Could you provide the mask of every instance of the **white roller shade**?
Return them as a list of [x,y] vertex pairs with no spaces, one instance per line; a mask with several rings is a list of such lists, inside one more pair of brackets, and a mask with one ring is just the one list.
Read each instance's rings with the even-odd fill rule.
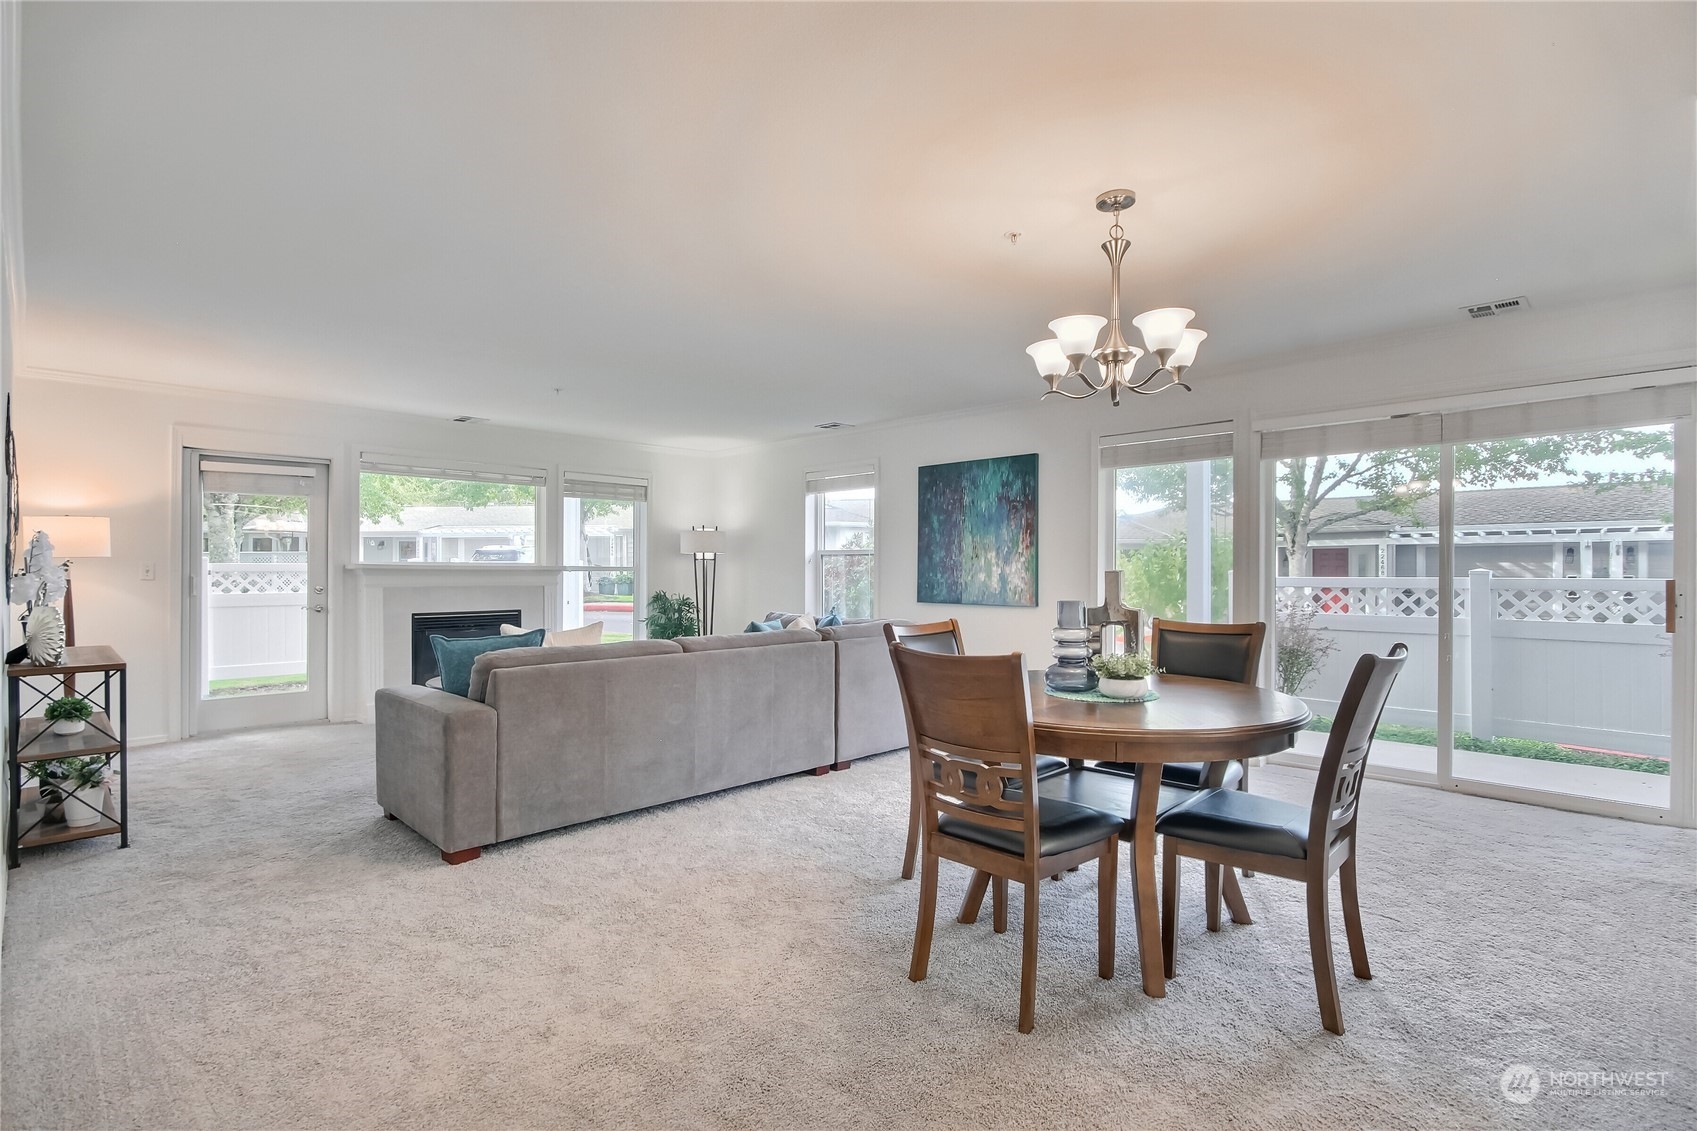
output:
[[808,472],[806,478],[806,493],[812,494],[874,488],[876,487],[876,471],[869,470],[842,472]]
[[1376,420],[1358,421],[1262,433],[1262,458],[1279,459],[1324,456],[1433,445],[1444,441],[1443,417],[1436,413],[1418,413]]
[[1100,466],[1105,469],[1126,468],[1229,458],[1233,453],[1234,436],[1229,427],[1215,426],[1209,430],[1182,435],[1143,439],[1132,436],[1103,437],[1100,450]]
[[1457,412],[1443,416],[1443,440],[1457,443],[1665,423],[1693,415],[1693,384],[1678,384],[1553,401],[1523,403]]
[[363,453],[360,465],[362,472],[391,475],[524,485],[543,486],[547,480],[547,472],[537,469],[519,468],[499,469],[439,466],[369,453]]
[[562,479],[562,497],[631,502],[646,502],[648,486],[645,480],[617,477],[598,477],[569,474]]

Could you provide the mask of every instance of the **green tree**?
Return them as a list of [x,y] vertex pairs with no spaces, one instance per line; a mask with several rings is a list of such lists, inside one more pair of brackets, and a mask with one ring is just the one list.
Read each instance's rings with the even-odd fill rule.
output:
[[363,520],[372,521],[387,518],[399,521],[405,507],[428,506],[474,508],[497,505],[534,505],[536,488],[532,485],[444,479],[363,472],[360,477],[360,510]]
[[1210,586],[1212,610],[1199,610],[1193,617],[1188,607],[1188,587],[1187,536],[1179,532],[1136,548],[1119,550],[1117,566],[1125,574],[1125,590],[1129,603],[1156,617],[1181,620],[1211,620],[1213,610],[1228,610],[1230,575],[1232,564],[1232,540],[1230,535],[1219,532],[1212,533],[1210,561]]
[[870,531],[858,530],[845,541],[841,549],[849,551],[869,551],[865,556],[823,555],[821,613],[829,613],[834,606],[843,618],[870,618],[873,609],[871,539]]

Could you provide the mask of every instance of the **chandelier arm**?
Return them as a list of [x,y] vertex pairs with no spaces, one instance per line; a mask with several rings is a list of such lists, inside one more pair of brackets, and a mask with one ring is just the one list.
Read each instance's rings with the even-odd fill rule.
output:
[[1081,366],[1071,372],[1067,376],[1078,376],[1094,392],[1100,392],[1108,386],[1110,380],[1105,376],[1101,382],[1091,379],[1087,372]]
[[1057,387],[1045,391],[1039,398],[1044,399],[1051,395],[1059,395],[1068,399],[1086,399],[1093,395],[1100,390],[1093,388],[1089,393],[1070,393]]

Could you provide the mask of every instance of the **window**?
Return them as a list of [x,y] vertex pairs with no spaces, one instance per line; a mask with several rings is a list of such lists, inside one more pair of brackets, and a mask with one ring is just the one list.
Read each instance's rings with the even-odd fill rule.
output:
[[1111,483],[1109,523],[1112,567],[1122,571],[1125,601],[1154,618],[1220,623],[1231,619],[1233,571],[1233,435],[1220,424],[1184,435],[1157,438],[1115,437],[1104,439],[1100,462]]
[[564,627],[570,629],[601,621],[604,641],[622,641],[640,636],[644,605],[642,537],[645,529],[646,483],[641,480],[568,475],[562,489],[565,580]]
[[817,617],[835,612],[844,619],[873,617],[875,606],[875,473],[870,470],[838,474],[809,474],[806,484],[807,532],[807,607]]
[[368,454],[361,460],[359,560],[363,563],[533,563],[537,561],[537,509],[545,474],[540,471],[485,471],[418,466]]

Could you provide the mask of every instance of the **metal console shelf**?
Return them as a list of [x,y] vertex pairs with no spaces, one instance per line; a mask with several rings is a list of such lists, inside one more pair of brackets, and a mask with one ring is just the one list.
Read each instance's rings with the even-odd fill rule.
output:
[[[19,867],[19,849],[98,836],[118,834],[120,847],[128,847],[127,786],[127,664],[111,646],[98,645],[68,647],[59,663],[47,667],[24,662],[7,666],[9,728],[7,758],[12,804],[7,851],[8,868]],[[37,787],[23,788],[24,764],[88,755],[104,758],[107,768],[117,767],[116,797],[109,777],[101,794],[101,819],[80,827],[46,819],[45,810],[27,829],[20,826],[22,807],[37,800]],[[54,734],[46,719],[28,713],[54,699],[72,694],[89,701],[96,709],[83,732],[68,736]],[[77,689],[76,675],[97,675],[96,685],[86,692]],[[66,804],[81,803],[68,798]]]

